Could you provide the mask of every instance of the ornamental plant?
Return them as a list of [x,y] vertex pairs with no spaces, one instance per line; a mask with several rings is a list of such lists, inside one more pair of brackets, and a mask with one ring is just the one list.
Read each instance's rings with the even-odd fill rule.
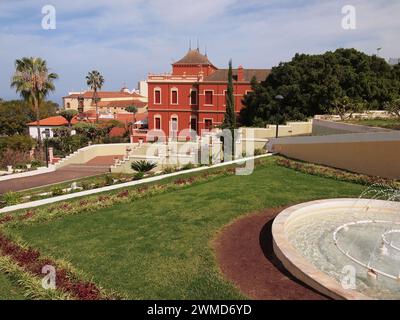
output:
[[156,163],[144,160],[138,160],[140,161],[136,161],[132,162],[131,167],[134,171],[144,173],[148,172],[155,168],[157,165]]

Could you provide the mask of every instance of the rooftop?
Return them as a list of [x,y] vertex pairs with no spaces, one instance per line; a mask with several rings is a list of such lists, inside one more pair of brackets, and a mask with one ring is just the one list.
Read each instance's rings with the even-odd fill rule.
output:
[[[126,98],[130,97],[135,98],[144,98],[144,97],[134,92],[130,93],[131,92],[121,91],[98,91],[97,94],[98,98]],[[66,98],[77,98],[81,96],[85,99],[92,99],[93,97],[93,91],[86,91],[82,93],[72,93],[65,97]]]
[[213,65],[209,60],[207,56],[202,54],[199,49],[194,49],[196,50],[189,50],[187,54],[181,59],[174,63],[174,65],[188,64],[205,65]]
[[[63,126],[68,125],[68,122],[64,117],[60,116],[52,116],[54,117],[50,117],[43,119],[40,120],[39,123],[40,126]],[[29,123],[28,122],[27,126],[36,126],[38,122],[34,121]],[[77,121],[78,120],[74,119],[70,122],[73,124],[77,123]]]
[[124,100],[106,101],[102,101],[98,102],[98,107],[112,107],[125,108],[131,105],[133,105],[137,107],[138,108],[142,108],[147,106],[147,103],[136,99],[131,99],[133,100]]
[[[270,73],[272,71],[269,69],[243,69],[244,81],[247,82],[251,82],[252,78],[256,77],[257,81],[264,81]],[[228,69],[219,69],[215,71],[215,72],[208,76],[204,78],[205,82],[209,81],[222,82],[227,82],[228,80]],[[233,76],[237,76],[238,72],[238,69],[233,69]]]

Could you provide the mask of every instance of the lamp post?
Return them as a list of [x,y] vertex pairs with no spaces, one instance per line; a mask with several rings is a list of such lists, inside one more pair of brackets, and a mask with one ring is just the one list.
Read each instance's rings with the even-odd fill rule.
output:
[[48,141],[47,141],[50,135],[50,132],[46,131],[42,133],[43,138],[44,142],[45,150],[45,155],[46,167],[49,167],[49,163],[48,148]]
[[[276,138],[278,138],[279,131],[279,127],[280,117],[279,112],[277,112],[276,117]],[[284,100],[284,97],[281,95],[277,95],[276,97],[275,95],[275,99],[278,103],[278,104],[279,109],[282,105],[282,101]]]

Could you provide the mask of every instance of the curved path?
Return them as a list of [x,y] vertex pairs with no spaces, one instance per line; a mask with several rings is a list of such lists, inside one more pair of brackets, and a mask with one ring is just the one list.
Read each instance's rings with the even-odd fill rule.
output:
[[266,300],[318,300],[327,298],[301,282],[292,276],[283,266],[273,252],[271,228],[273,220],[277,214],[283,210],[283,208],[267,209],[257,214],[247,216],[239,219],[224,228],[220,233],[214,242],[218,263],[223,274],[238,287],[243,294],[253,299]]
[[58,169],[52,172],[40,174],[33,176],[0,181],[0,194],[10,191],[20,191],[33,188],[55,184],[102,174],[110,172],[110,166],[115,163],[115,159],[123,157],[120,155],[112,155],[110,156],[102,156],[96,157],[86,163],[80,164],[72,164]]

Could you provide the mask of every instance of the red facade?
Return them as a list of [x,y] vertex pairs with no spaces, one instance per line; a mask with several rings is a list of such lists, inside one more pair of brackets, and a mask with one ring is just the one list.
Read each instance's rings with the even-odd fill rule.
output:
[[[148,75],[148,92],[149,96],[148,107],[149,130],[162,130],[167,137],[176,132],[180,132],[185,129],[193,129],[200,135],[202,130],[217,127],[222,124],[226,107],[226,95],[228,76],[228,70],[215,67],[208,59],[206,55],[201,54],[198,49],[189,51],[186,56],[172,65],[172,74]],[[234,78],[234,90],[236,111],[238,114],[243,106],[241,101],[243,97],[251,88],[250,82],[254,75],[259,81],[264,80],[268,76],[269,70],[265,69],[246,69],[240,68],[233,70]]]

